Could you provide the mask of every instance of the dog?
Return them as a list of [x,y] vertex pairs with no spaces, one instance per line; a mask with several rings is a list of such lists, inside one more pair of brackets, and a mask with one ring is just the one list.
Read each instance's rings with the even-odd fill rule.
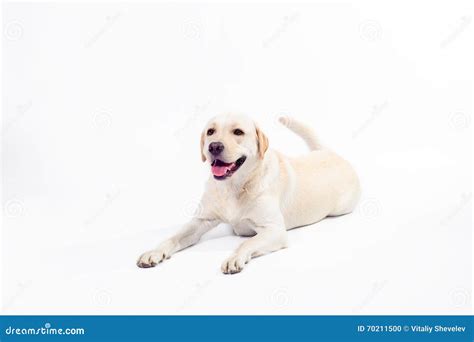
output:
[[138,267],[145,268],[152,267],[169,258],[175,253],[197,243],[203,235],[221,223],[229,223],[237,235],[250,237],[222,264],[221,269],[224,274],[239,273],[252,258],[288,247],[288,230],[316,223],[326,217],[342,215],[352,212],[356,205],[360,196],[360,184],[356,173],[349,163],[330,150],[321,146],[312,129],[294,119],[280,118],[280,122],[304,140],[309,148],[310,152],[300,157],[288,157],[279,152],[269,148],[268,138],[249,116],[238,114],[222,114],[211,119],[206,125],[201,135],[200,150],[202,161],[209,163],[211,174],[201,201],[201,206],[194,216],[177,234],[161,243],[158,247],[141,255],[137,262]]

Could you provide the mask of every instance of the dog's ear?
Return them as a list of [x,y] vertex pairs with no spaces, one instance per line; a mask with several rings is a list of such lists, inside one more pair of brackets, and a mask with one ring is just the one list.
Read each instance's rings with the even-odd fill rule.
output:
[[261,131],[261,129],[257,127],[256,129],[257,143],[258,148],[258,152],[260,159],[264,159],[264,155],[268,148],[269,144],[268,139],[265,134]]
[[204,132],[201,133],[200,144],[200,148],[201,158],[204,163],[206,161],[206,157],[203,151],[204,146],[204,142],[205,138]]

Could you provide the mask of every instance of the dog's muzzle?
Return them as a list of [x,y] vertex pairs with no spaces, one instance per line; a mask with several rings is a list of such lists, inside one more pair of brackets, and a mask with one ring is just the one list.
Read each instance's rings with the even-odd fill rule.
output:
[[245,162],[246,158],[247,157],[243,156],[242,157],[231,163],[226,163],[218,159],[213,160],[211,164],[211,170],[213,175],[215,179],[221,180],[225,179],[229,177],[239,169],[241,165]]

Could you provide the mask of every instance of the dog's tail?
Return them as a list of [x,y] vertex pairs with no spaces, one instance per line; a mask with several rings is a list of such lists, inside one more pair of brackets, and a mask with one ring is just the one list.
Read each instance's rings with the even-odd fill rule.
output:
[[312,128],[292,118],[287,117],[283,116],[279,118],[279,122],[293,132],[302,138],[310,149],[310,151],[322,149],[324,147],[320,143],[314,132]]

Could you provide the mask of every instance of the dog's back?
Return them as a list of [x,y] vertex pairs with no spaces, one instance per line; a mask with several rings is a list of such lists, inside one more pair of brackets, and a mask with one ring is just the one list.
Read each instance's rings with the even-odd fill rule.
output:
[[288,194],[292,199],[283,210],[287,229],[314,223],[328,216],[334,216],[346,214],[352,212],[357,203],[360,196],[360,184],[356,173],[348,162],[330,150],[322,146],[311,128],[296,120],[287,118],[279,121],[303,139],[308,145],[310,152],[300,157],[286,157],[291,171],[284,171],[288,181],[293,183],[292,194]]

